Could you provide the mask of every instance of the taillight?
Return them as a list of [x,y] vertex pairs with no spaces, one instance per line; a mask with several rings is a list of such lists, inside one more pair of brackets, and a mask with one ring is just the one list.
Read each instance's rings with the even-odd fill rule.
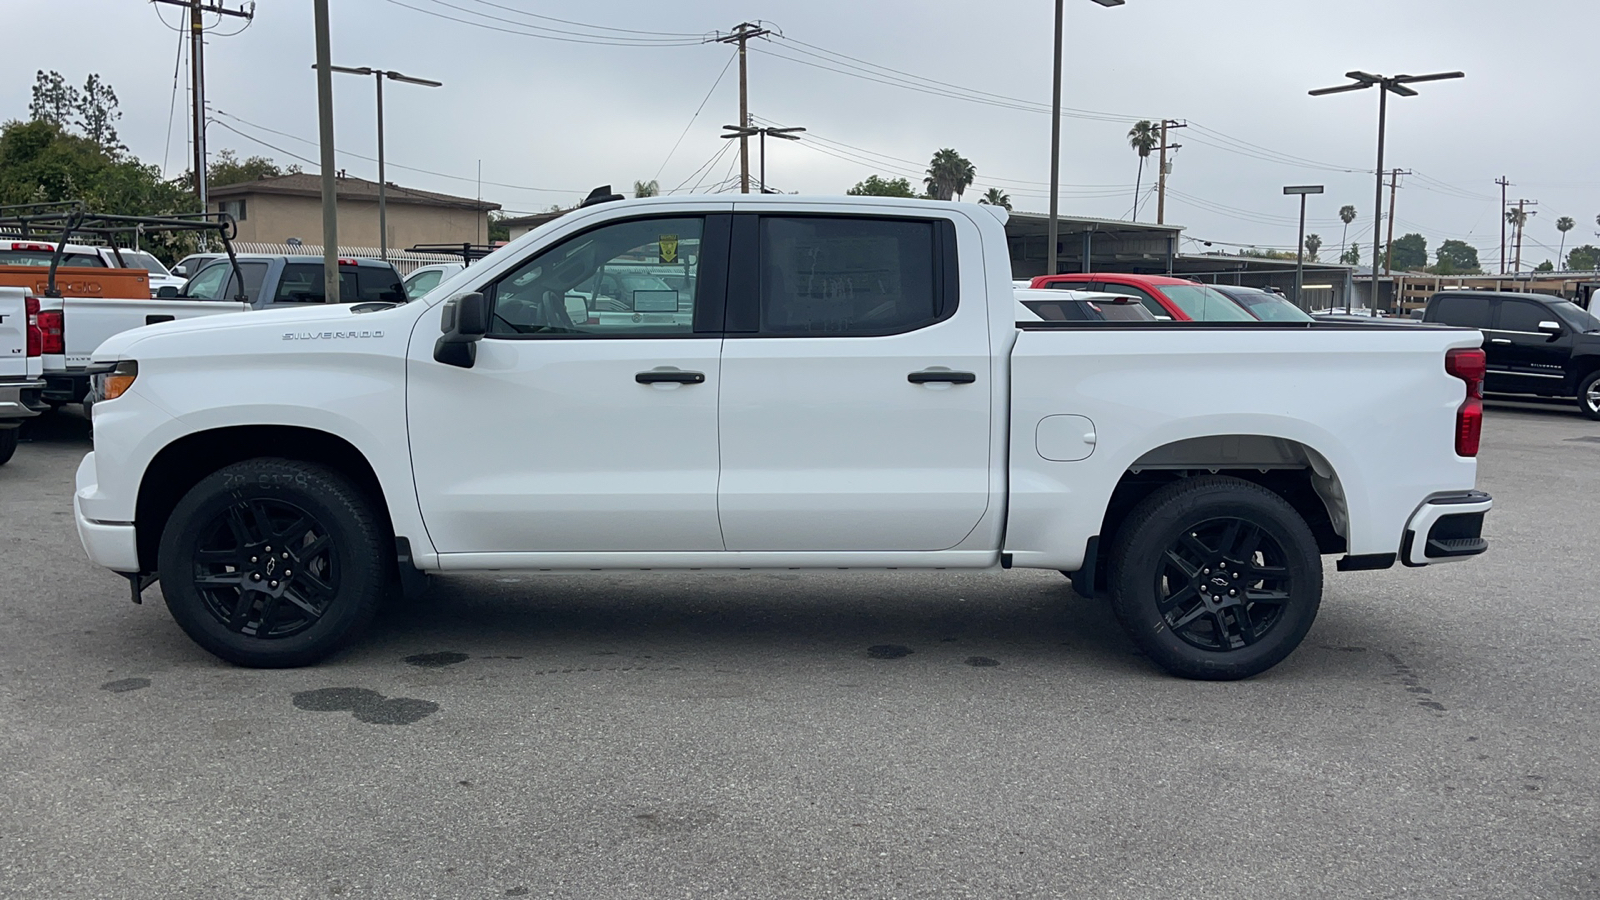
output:
[[14,251],[54,252],[54,247],[48,244],[33,243],[13,242],[10,247]]
[[42,353],[47,354],[64,354],[64,319],[62,310],[41,311],[38,315],[39,327],[42,333]]
[[1466,382],[1466,398],[1458,410],[1456,422],[1455,447],[1458,456],[1475,457],[1479,451],[1483,413],[1483,389],[1486,372],[1486,356],[1481,348],[1455,349],[1447,351],[1445,365],[1447,373]]
[[40,309],[39,299],[28,295],[24,301],[25,305],[26,335],[26,357],[40,357],[43,352],[43,334],[39,323]]

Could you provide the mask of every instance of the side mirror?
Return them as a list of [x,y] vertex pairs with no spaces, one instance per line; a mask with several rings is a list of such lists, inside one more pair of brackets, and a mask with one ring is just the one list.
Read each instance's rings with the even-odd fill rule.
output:
[[1537,330],[1554,338],[1560,336],[1563,331],[1562,327],[1558,322],[1547,320],[1538,323]]
[[187,278],[189,274],[187,270],[187,266],[182,264],[174,266],[170,271],[175,275]]
[[434,352],[435,361],[468,369],[474,366],[476,355],[476,344],[488,331],[488,308],[486,298],[480,293],[474,292],[461,294],[446,301],[441,311],[441,329],[443,333],[436,342]]
[[180,297],[179,289],[175,286],[167,285],[158,288],[156,296],[159,299],[170,299]]

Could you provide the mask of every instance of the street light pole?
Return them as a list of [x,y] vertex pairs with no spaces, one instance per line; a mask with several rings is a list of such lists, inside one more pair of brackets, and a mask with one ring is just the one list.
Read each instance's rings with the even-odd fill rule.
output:
[[1297,263],[1295,279],[1295,305],[1302,309],[1307,309],[1303,297],[1303,271],[1305,239],[1306,196],[1312,194],[1320,194],[1324,192],[1324,185],[1304,185],[1302,186],[1285,186],[1282,191],[1286,195],[1298,195],[1300,200],[1299,235],[1297,243]]
[[387,262],[386,189],[383,90],[383,80],[389,80],[431,87],[441,87],[441,82],[407,76],[391,70],[374,69],[370,67],[348,67],[328,65],[329,71],[365,76],[370,75],[375,78],[376,92],[377,143],[379,237],[380,257]]
[[[1058,249],[1059,231],[1058,209],[1061,103],[1061,80],[1064,20],[1064,0],[1055,0],[1055,15],[1053,74],[1049,214],[1047,245],[1047,275],[1058,275],[1059,267]],[[1093,0],[1103,7],[1123,6],[1127,0]],[[1090,271],[1089,260],[1085,259],[1083,270]]]
[[[1384,147],[1386,123],[1386,95],[1391,92],[1401,96],[1416,96],[1418,92],[1407,86],[1414,83],[1461,78],[1465,75],[1458,71],[1417,76],[1401,75],[1386,77],[1357,70],[1345,73],[1353,83],[1308,91],[1312,97],[1378,87],[1380,97],[1374,210],[1376,216],[1381,216],[1384,172]],[[1372,265],[1371,296],[1370,301],[1375,311],[1378,300],[1380,277],[1377,264],[1379,249],[1379,221],[1375,217]],[[1345,307],[1349,311],[1349,297]]]

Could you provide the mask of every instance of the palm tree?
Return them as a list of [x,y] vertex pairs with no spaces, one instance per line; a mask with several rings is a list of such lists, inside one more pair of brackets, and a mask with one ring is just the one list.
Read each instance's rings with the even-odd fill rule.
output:
[[1528,218],[1528,213],[1524,209],[1515,208],[1505,211],[1505,219],[1515,230],[1513,243],[1517,250],[1516,268],[1520,272],[1520,251],[1522,230]]
[[924,182],[931,199],[947,200],[959,199],[975,179],[976,171],[975,166],[953,149],[945,148],[936,152],[932,158]]
[[1343,223],[1344,228],[1341,239],[1341,247],[1347,247],[1348,226],[1357,218],[1356,208],[1352,205],[1343,205],[1339,211],[1339,217]]
[[1561,241],[1557,259],[1560,266],[1563,270],[1567,267],[1562,255],[1566,233],[1575,227],[1575,222],[1573,218],[1565,216],[1557,218],[1555,225],[1557,229],[1561,234]]
[[1139,120],[1127,134],[1130,147],[1138,153],[1139,165],[1132,218],[1136,221],[1142,177],[1142,171],[1145,161],[1159,145],[1159,131],[1153,123],[1147,120]]
[[1305,236],[1305,248],[1310,257],[1313,261],[1317,260],[1318,253],[1323,243],[1320,235],[1313,233]]
[[985,195],[978,200],[979,204],[993,205],[1002,207],[1009,211],[1013,209],[1009,196],[999,188],[991,187],[986,191]]
[[641,198],[658,196],[660,192],[659,183],[653,179],[649,181],[634,181],[635,198]]

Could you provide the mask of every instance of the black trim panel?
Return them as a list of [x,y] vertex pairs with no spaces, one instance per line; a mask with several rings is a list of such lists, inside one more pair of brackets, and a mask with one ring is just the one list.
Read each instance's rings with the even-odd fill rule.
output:
[[1358,571],[1379,570],[1391,568],[1396,562],[1397,554],[1393,553],[1381,554],[1348,555],[1338,560],[1336,566],[1338,571]]

